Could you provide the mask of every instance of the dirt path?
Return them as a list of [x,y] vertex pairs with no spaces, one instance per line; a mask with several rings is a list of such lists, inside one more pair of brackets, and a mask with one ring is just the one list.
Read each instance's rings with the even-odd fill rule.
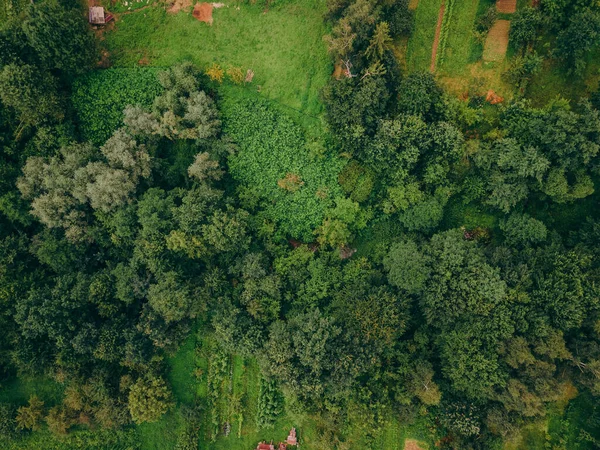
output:
[[442,25],[444,14],[445,8],[445,4],[443,0],[439,11],[438,18],[434,40],[432,50],[432,54],[430,70],[433,74],[435,71],[436,59],[439,43]]

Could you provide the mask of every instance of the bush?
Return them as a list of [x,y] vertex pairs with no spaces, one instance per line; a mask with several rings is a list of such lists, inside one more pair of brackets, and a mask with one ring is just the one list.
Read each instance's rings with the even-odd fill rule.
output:
[[389,9],[389,10],[384,16],[387,20],[389,24],[392,36],[410,36],[414,28],[414,11],[409,9],[409,0],[397,0]]
[[111,69],[92,72],[77,79],[73,86],[72,102],[78,118],[79,131],[83,140],[90,141],[96,145],[102,145],[123,122],[123,111],[127,105],[139,104],[143,107],[149,107],[155,98],[163,91],[155,75],[160,69],[138,68],[136,69]]
[[258,403],[258,410],[256,422],[258,428],[272,428],[278,415],[282,412],[282,408],[283,398],[277,387],[275,380],[267,379],[261,377],[260,381]]
[[511,22],[510,32],[509,36],[510,44],[517,49],[519,49],[525,46],[536,38],[538,29],[542,23],[543,18],[539,10],[540,9],[528,7],[519,10],[515,13]]
[[364,168],[356,161],[350,161],[339,174],[339,182],[346,194],[349,194],[352,200],[358,202],[366,201],[370,197],[374,184],[373,175],[369,170]]
[[486,35],[493,25],[497,18],[497,14],[496,5],[489,7],[483,14],[478,17],[475,23],[475,32],[482,35]]
[[[239,145],[239,151],[229,157],[229,165],[232,176],[242,184],[252,189],[254,195],[260,198],[268,218],[278,223],[282,234],[310,242],[313,238],[313,230],[322,223],[326,209],[333,204],[333,199],[341,196],[341,190],[337,182],[337,176],[342,164],[341,160],[331,157],[324,157],[317,160],[311,157],[301,129],[289,118],[281,113],[275,111],[263,101],[245,101],[224,108],[225,130]],[[302,182],[295,183],[293,189],[282,189],[282,180],[290,180],[289,174],[293,174],[294,178]]]

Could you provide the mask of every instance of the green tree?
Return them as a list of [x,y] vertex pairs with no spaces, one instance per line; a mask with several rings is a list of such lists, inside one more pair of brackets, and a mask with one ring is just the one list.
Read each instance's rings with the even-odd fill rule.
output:
[[164,319],[167,323],[180,321],[194,313],[191,310],[193,303],[192,296],[186,284],[178,277],[177,273],[171,271],[161,275],[158,279],[156,284],[152,284],[148,291],[148,302]]
[[139,378],[129,389],[128,402],[129,409],[132,419],[137,425],[146,422],[155,422],[172,407],[171,392],[162,378],[151,374]]
[[513,213],[505,220],[501,221],[500,228],[504,233],[506,242],[511,245],[526,247],[540,243],[546,240],[547,234],[547,229],[543,222],[535,219],[526,214]]
[[29,399],[28,405],[19,407],[17,411],[17,415],[15,420],[17,424],[17,428],[23,430],[30,430],[35,431],[39,429],[41,421],[43,417],[43,410],[44,402],[35,395],[32,395]]
[[386,22],[381,22],[377,24],[377,25],[367,48],[365,52],[365,56],[369,58],[376,59],[381,59],[386,51],[390,49],[393,42],[392,38],[390,37],[389,24]]
[[510,32],[509,35],[510,43],[518,49],[522,48],[532,42],[538,37],[539,29],[543,22],[543,17],[541,11],[537,8],[528,7],[524,8],[519,8],[513,16],[511,22]]
[[420,293],[428,280],[430,271],[427,258],[419,250],[417,244],[413,241],[408,240],[393,245],[383,261],[383,265],[388,272],[388,279],[389,283],[405,291],[409,294],[416,294]]
[[0,73],[0,98],[5,105],[14,109],[20,122],[26,125],[38,125],[47,121],[57,121],[62,119],[64,115],[58,91],[56,80],[49,74],[45,74],[34,66],[10,64],[3,67]]

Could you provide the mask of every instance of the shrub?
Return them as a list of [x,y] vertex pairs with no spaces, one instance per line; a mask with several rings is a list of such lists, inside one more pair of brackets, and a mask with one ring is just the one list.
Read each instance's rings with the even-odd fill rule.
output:
[[275,380],[271,379],[266,379],[261,377],[259,389],[258,408],[257,418],[256,420],[258,428],[272,428],[278,415],[282,412],[282,405],[283,401],[282,396],[277,388]]
[[388,20],[392,36],[410,36],[414,28],[414,11],[409,9],[409,0],[397,0],[389,9],[385,16]]
[[227,74],[229,78],[233,83],[237,84],[241,84],[244,82],[245,76],[241,68],[237,67],[232,67],[228,69],[227,70]]
[[149,107],[162,90],[156,76],[159,69],[142,68],[134,69],[112,69],[95,71],[78,78],[73,84],[72,103],[78,118],[79,131],[83,140],[90,141],[96,145],[102,145],[123,122],[123,111],[127,105],[138,104],[144,107]]
[[352,200],[358,202],[362,202],[368,199],[374,186],[373,174],[368,170],[364,168],[356,161],[350,161],[339,174],[339,182],[346,194],[349,194]]
[[205,71],[206,75],[213,81],[216,81],[221,84],[224,78],[225,71],[217,64],[215,63]]

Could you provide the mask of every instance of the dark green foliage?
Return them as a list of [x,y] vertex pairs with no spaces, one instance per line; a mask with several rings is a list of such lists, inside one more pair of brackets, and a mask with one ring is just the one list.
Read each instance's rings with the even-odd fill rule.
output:
[[[81,18],[52,2],[34,5],[21,23],[7,22],[0,33],[3,92],[0,108],[0,368],[3,402],[0,406],[0,439],[9,439],[8,448],[138,448],[141,441],[119,429],[133,422],[132,431],[165,430],[178,449],[237,445],[233,437],[220,440],[234,427],[243,441],[250,431],[287,423],[318,424],[317,436],[306,433],[307,447],[394,448],[398,424],[416,420],[425,439],[457,448],[495,448],[520,426],[542,418],[578,391],[595,398],[600,392],[599,228],[593,193],[598,172],[600,124],[596,100],[569,103],[559,98],[539,107],[520,100],[472,108],[445,93],[430,74],[401,75],[385,23],[396,36],[409,32],[412,15],[406,1],[341,0],[328,2],[333,23],[329,46],[355,76],[331,81],[323,91],[327,134],[315,127],[310,141],[288,116],[264,101],[233,99],[254,94],[227,86],[205,92],[199,69],[188,63],[168,69],[156,78],[153,70],[107,70],[80,77],[73,86],[72,110],[65,108],[71,76],[89,66]],[[542,1],[541,11],[525,9],[515,19],[514,46],[535,44],[537,31],[555,30],[557,49],[582,44],[581,59],[593,47],[595,12],[572,2]],[[547,57],[543,70],[557,61],[540,45],[519,54],[507,80],[524,88]],[[43,392],[43,377],[59,380],[57,396],[32,396],[25,383]],[[582,426],[581,439],[595,446],[594,426]],[[495,14],[487,12],[475,27],[486,32]],[[191,362],[181,365],[177,350],[183,341]],[[87,144],[81,142],[63,116],[74,120]],[[54,30],[40,13],[64,19]],[[573,28],[576,19],[588,36]],[[36,431],[13,435],[14,428]],[[175,406],[167,380],[174,385]]]
[[36,52],[45,68],[50,69],[57,69],[67,76],[73,76],[84,72],[91,68],[97,57],[95,40],[87,25],[86,21],[78,9],[66,9],[49,1],[37,4],[32,4],[26,19],[23,23],[23,29],[30,45]]
[[106,69],[108,70],[95,71],[78,78],[74,83],[71,101],[77,114],[77,118],[82,139],[98,145],[103,144],[122,123],[124,108],[128,105],[140,105],[148,108],[162,89],[156,77],[157,69]]
[[444,111],[442,96],[442,91],[435,81],[434,77],[428,73],[413,73],[404,79],[399,86],[399,97],[397,105],[398,111],[405,114],[418,115],[427,121],[438,119],[443,117]]
[[538,36],[539,29],[542,24],[543,18],[542,14],[538,8],[528,7],[520,8],[514,15],[511,21],[510,33],[509,36],[510,42],[516,49],[520,49],[526,46],[535,40]]
[[20,122],[30,125],[38,125],[46,121],[56,121],[62,119],[64,114],[60,102],[56,82],[51,75],[41,72],[35,66],[11,64],[4,67],[0,72],[0,98],[5,105],[14,109]]
[[275,421],[282,411],[283,401],[282,396],[277,387],[275,380],[271,379],[261,378],[259,388],[258,404],[257,406],[258,410],[256,422],[258,428],[273,428]]
[[378,125],[379,119],[383,116],[389,101],[390,93],[384,80],[380,77],[368,77],[358,82],[354,79],[345,79],[338,81],[332,81],[324,88],[323,97],[325,104],[328,124],[342,150],[353,154],[359,151],[366,144],[368,136],[373,134]]
[[580,11],[569,17],[568,26],[557,35],[556,54],[569,66],[569,71],[573,72],[578,75],[582,73],[585,68],[586,63],[584,59],[586,54],[600,43],[600,12],[588,8]]
[[391,34],[394,36],[410,36],[414,28],[414,11],[409,9],[409,0],[396,0],[383,15],[389,24]]

